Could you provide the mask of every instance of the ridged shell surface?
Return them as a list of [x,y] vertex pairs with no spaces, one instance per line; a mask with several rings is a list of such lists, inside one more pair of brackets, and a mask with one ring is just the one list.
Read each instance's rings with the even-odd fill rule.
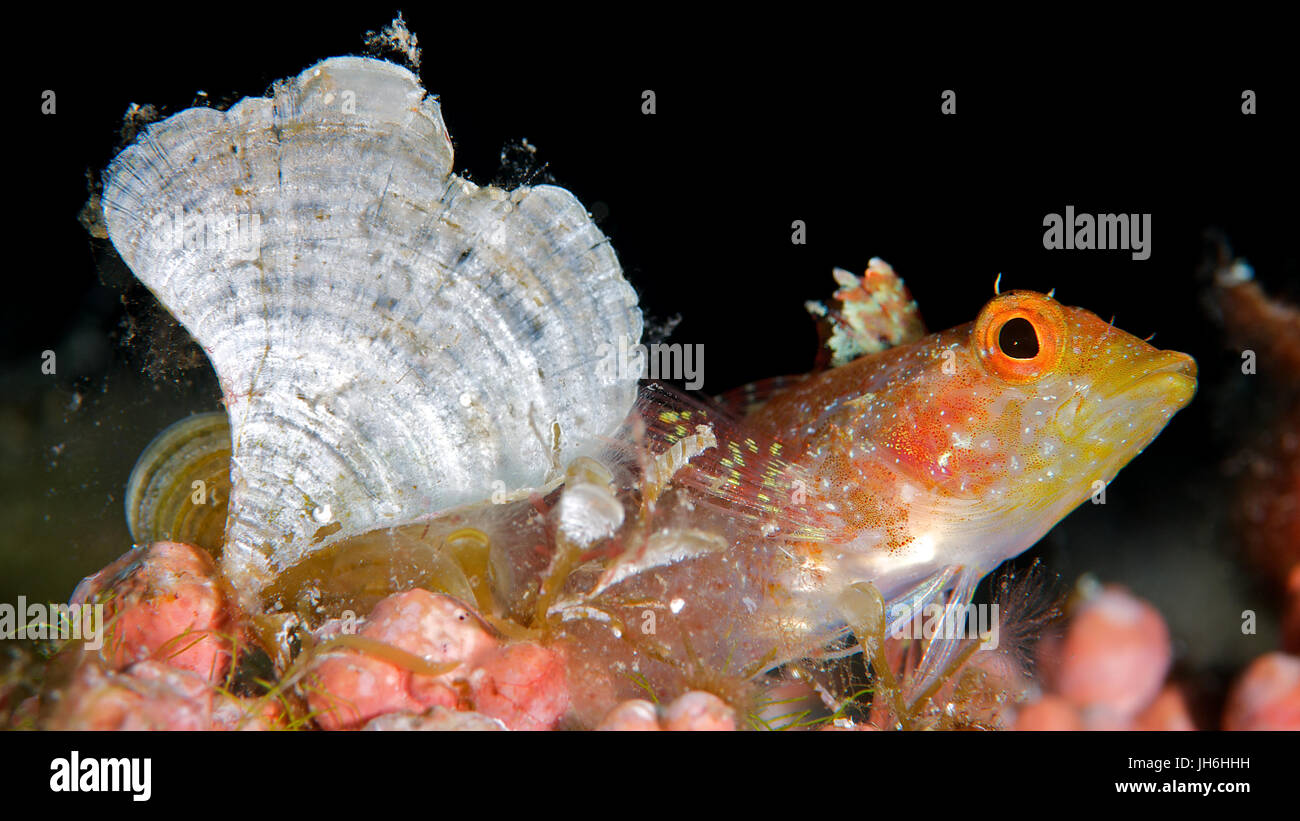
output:
[[156,437],[139,457],[126,485],[125,508],[128,525],[134,543],[142,546],[158,541],[180,541],[218,553],[224,541],[230,491],[230,429],[225,413],[210,412],[191,416],[174,423]]
[[152,126],[105,170],[102,200],[109,236],[129,266],[202,345],[219,376],[232,429],[232,491],[222,564],[237,587],[251,599],[280,571],[333,541],[487,497],[495,490],[538,486],[617,427],[633,404],[639,371],[617,372],[601,359],[621,340],[639,342],[642,317],[609,243],[571,192],[550,185],[505,190],[478,186],[452,174],[453,150],[437,104],[409,71],[379,60],[335,57],[275,86],[271,98],[246,98],[228,110],[188,109]]

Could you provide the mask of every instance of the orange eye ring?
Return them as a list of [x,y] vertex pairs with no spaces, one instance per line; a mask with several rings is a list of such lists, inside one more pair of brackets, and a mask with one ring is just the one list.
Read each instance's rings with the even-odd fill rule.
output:
[[1011,291],[998,296],[986,305],[976,320],[972,338],[978,346],[981,362],[990,373],[1010,384],[1023,384],[1037,380],[1059,363],[1066,334],[1065,314],[1060,305],[1047,296],[1032,291]]

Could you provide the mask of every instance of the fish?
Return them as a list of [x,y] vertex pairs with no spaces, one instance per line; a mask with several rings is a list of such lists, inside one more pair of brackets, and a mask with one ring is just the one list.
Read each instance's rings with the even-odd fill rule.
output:
[[[845,605],[868,584],[877,592],[891,622],[935,601],[948,611],[971,600],[979,581],[1003,562],[1027,550],[1073,509],[1099,493],[1196,394],[1196,362],[1186,354],[1158,349],[1081,308],[1065,306],[1048,294],[1018,290],[996,294],[970,323],[915,339],[790,382],[739,418],[656,387],[643,391],[639,406],[648,439],[661,449],[708,437],[716,446],[700,447],[672,474],[635,542],[598,574],[589,594],[570,600],[572,644],[642,682],[672,689],[661,665],[745,679],[798,659],[830,655],[863,621]],[[958,643],[934,642],[917,677],[917,690],[934,681]],[[613,630],[637,651],[626,655],[596,634]]]

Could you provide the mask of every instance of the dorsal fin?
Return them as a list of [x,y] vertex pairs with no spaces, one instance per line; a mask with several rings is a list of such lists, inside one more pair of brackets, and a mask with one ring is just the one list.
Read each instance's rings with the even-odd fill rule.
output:
[[742,418],[762,406],[774,396],[807,378],[807,374],[800,374],[765,378],[734,388],[714,397],[714,401],[726,412],[737,418]]
[[877,353],[892,347],[916,341],[925,335],[925,329],[915,302],[902,280],[887,263],[874,257],[861,278],[843,269],[835,268],[833,274],[839,286],[827,304],[816,301],[805,302],[806,309],[817,319],[823,346],[817,363],[820,368],[841,366],[863,355]]
[[700,427],[707,427],[717,444],[697,453],[671,477],[670,485],[693,490],[698,501],[723,510],[730,516],[757,527],[765,536],[819,542],[829,538],[827,524],[815,513],[808,501],[812,496],[812,474],[784,458],[785,444],[777,441],[760,441],[746,433],[746,424],[720,406],[688,396],[658,383],[644,385],[638,398],[636,417],[643,426],[644,441],[652,454],[662,454],[687,437],[700,436]]

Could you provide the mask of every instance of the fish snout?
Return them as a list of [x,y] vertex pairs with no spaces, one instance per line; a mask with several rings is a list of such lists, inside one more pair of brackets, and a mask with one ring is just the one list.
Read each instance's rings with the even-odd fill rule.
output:
[[1196,392],[1198,367],[1196,361],[1189,355],[1175,351],[1156,351],[1138,364],[1129,378],[1122,381],[1113,397],[1136,403],[1167,406],[1170,412],[1180,410],[1190,402]]
[[1196,392],[1198,366],[1191,356],[1175,351],[1163,351],[1152,348],[1147,354],[1125,357],[1123,367],[1109,369],[1091,383],[1075,384],[1075,391],[1061,406],[1054,418],[1056,432],[1064,439],[1105,451],[1107,442],[1127,445],[1136,439],[1146,442],[1156,435],[1174,414],[1189,404]]

